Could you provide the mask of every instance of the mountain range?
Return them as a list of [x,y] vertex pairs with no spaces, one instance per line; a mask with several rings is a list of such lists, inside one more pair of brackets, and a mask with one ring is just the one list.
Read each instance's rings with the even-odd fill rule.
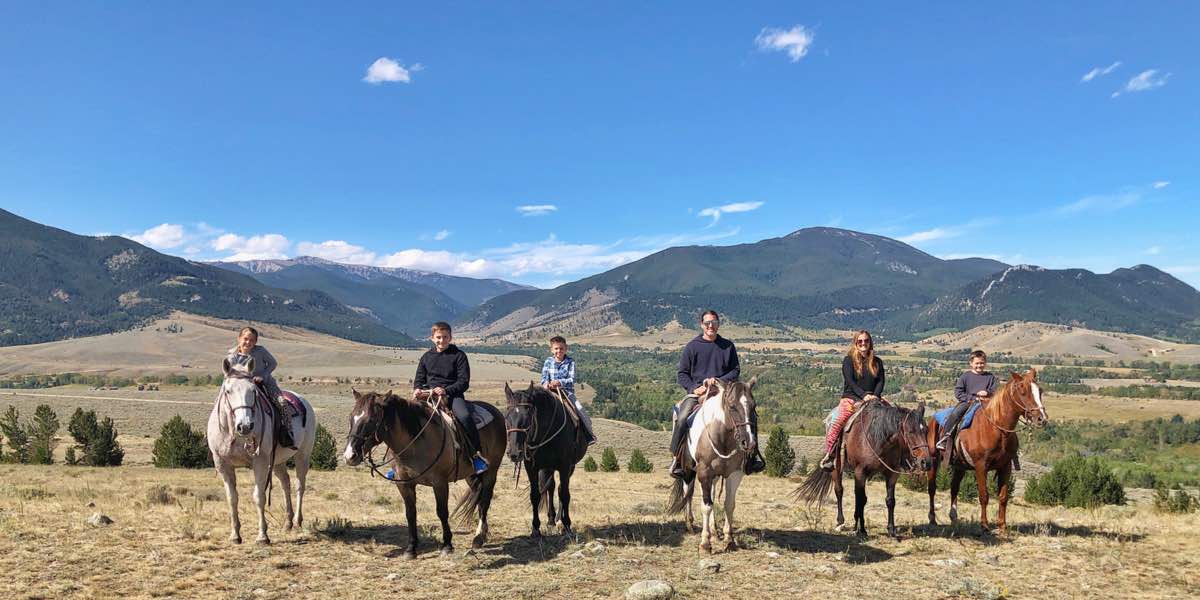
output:
[[699,246],[669,248],[635,262],[549,290],[522,290],[491,299],[463,318],[467,328],[485,335],[552,329],[568,333],[621,321],[637,331],[675,321],[691,323],[704,308],[713,308],[735,320],[774,326],[871,328],[898,339],[911,339],[940,329],[960,329],[1018,319],[1080,326],[1192,341],[1200,340],[1200,291],[1147,264],[1099,275],[1082,269],[1053,270],[977,258],[944,260],[887,237],[819,226],[755,243],[721,247]]

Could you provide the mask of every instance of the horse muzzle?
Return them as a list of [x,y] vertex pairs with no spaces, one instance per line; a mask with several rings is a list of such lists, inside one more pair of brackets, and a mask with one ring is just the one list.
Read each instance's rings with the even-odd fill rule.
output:
[[245,436],[252,434],[254,430],[254,424],[251,420],[246,422],[239,422],[235,425],[235,429],[238,435]]

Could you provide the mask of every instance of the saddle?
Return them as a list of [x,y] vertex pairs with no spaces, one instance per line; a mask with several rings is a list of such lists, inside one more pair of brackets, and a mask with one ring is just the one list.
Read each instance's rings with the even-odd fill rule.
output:
[[280,389],[280,399],[292,408],[293,413],[301,416],[302,422],[302,427],[306,427],[307,423],[307,410],[304,405],[300,400],[300,398],[291,391]]
[[[425,402],[442,417],[444,422],[454,433],[454,442],[456,451],[465,445],[461,439],[464,434],[458,421],[449,405],[444,405],[431,398]],[[481,429],[494,420],[494,415],[489,411],[480,409],[475,401],[467,401],[470,415],[477,429]]]

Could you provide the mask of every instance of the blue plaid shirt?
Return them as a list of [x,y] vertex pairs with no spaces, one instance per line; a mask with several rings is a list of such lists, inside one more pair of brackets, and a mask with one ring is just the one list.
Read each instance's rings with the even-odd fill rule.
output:
[[575,365],[573,360],[570,356],[565,356],[562,362],[556,362],[553,357],[547,358],[542,368],[541,375],[541,383],[544,385],[551,381],[557,381],[561,384],[561,388],[574,403],[575,399],[575,392],[574,388],[575,376]]

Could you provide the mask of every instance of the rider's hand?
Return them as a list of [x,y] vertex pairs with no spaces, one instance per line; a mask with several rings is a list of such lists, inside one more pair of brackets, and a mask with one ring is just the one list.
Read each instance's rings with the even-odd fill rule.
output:
[[445,396],[446,394],[445,389],[439,386],[432,389],[432,393],[437,396]]
[[708,387],[707,385],[701,385],[693,390],[693,394],[699,397],[703,397],[706,394]]
[[425,391],[420,389],[413,389],[412,395],[414,399],[424,399],[429,394]]
[[548,382],[546,388],[551,390],[558,389],[561,385],[560,381],[553,380]]
[[252,379],[255,384],[263,384],[264,380],[265,379],[261,376],[254,376]]
[[705,386],[712,386],[717,384],[719,378],[711,377],[707,378],[704,382]]

